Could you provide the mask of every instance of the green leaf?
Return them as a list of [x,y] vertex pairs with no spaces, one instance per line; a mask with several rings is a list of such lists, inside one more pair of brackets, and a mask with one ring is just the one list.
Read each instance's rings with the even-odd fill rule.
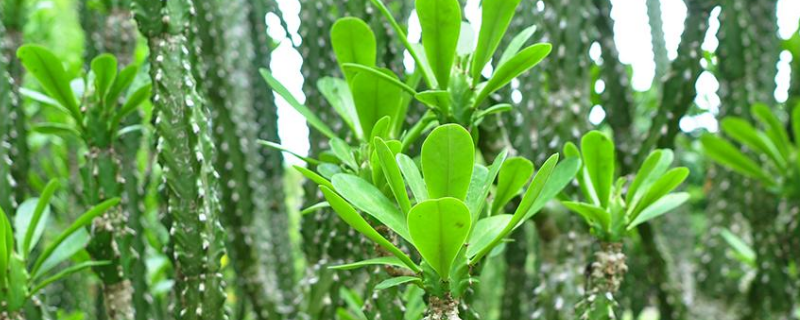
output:
[[590,204],[578,202],[567,201],[561,203],[567,208],[581,215],[586,220],[587,224],[592,225],[597,221],[604,231],[609,231],[611,224],[611,214],[603,208]]
[[413,96],[418,93],[412,88],[399,80],[396,75],[390,72],[388,73],[383,70],[378,68],[365,66],[360,64],[350,63],[344,63],[343,68],[353,74],[360,72],[368,73],[406,92]]
[[789,158],[789,150],[791,143],[785,128],[778,118],[774,115],[766,105],[758,103],[751,106],[751,112],[752,116],[761,122],[765,128],[766,134],[776,147],[785,160]]
[[371,67],[374,67],[376,63],[376,39],[374,34],[368,25],[360,19],[352,17],[347,17],[336,20],[331,29],[331,44],[339,65],[349,82],[353,81],[354,72],[343,67],[345,63],[356,63]]
[[35,76],[44,89],[46,93],[69,111],[76,122],[82,123],[83,117],[70,86],[70,80],[59,59],[51,52],[40,45],[28,44],[20,47],[17,52],[17,56],[28,71]]
[[481,72],[486,64],[491,59],[499,44],[505,34],[520,0],[484,0],[481,4],[482,9],[481,18],[481,26],[479,34],[478,43],[473,56],[471,68],[473,80],[473,86],[481,79]]
[[668,149],[657,149],[650,153],[638,171],[634,179],[627,192],[625,201],[629,207],[634,207],[643,194],[638,191],[642,190],[646,191],[649,186],[662,175],[669,167],[673,160],[673,152]]
[[374,290],[382,290],[386,289],[407,283],[414,282],[421,284],[421,279],[417,277],[413,276],[400,276],[398,277],[394,277],[383,281],[375,286]]
[[722,165],[749,177],[761,180],[768,184],[774,184],[774,180],[755,162],[746,156],[730,143],[724,139],[708,134],[707,134],[700,137],[700,141],[706,154],[713,160]]
[[[8,220],[6,214],[0,206],[0,289],[6,288],[8,280],[8,268],[14,244],[12,232],[9,221]],[[2,296],[1,292],[0,296]]]
[[442,114],[446,115],[450,114],[451,103],[452,105],[450,93],[451,92],[439,90],[428,90],[416,94],[414,98],[432,108],[439,110]]
[[57,237],[55,241],[48,246],[38,258],[35,263],[31,273],[35,278],[38,274],[39,270],[46,259],[48,259],[59,246],[63,242],[71,235],[80,229],[90,224],[97,217],[105,213],[109,209],[115,206],[120,202],[120,198],[112,198],[101,203],[93,207],[83,214],[68,228]]
[[633,221],[629,223],[627,230],[631,230],[640,224],[650,220],[676,208],[686,202],[689,198],[689,194],[684,192],[670,194],[664,196],[647,207],[638,214]]
[[334,191],[324,186],[320,186],[323,194],[334,210],[346,223],[394,255],[415,272],[420,272],[421,270],[408,256],[378,233],[368,222],[355,211],[356,210]]
[[774,161],[778,168],[785,168],[787,160],[778,150],[777,147],[769,137],[758,131],[743,119],[736,117],[727,117],[720,122],[723,131],[734,140],[739,142],[751,149],[752,151],[764,154]]
[[411,240],[405,220],[405,216],[383,193],[370,183],[356,176],[342,173],[333,176],[332,183],[337,193],[358,209],[369,214],[395,232],[403,238],[411,242]]
[[63,138],[74,137],[81,137],[81,133],[75,129],[73,125],[68,124],[56,123],[41,123],[32,125],[32,130],[39,133],[43,134],[52,135],[58,136]]
[[59,186],[58,180],[53,179],[48,182],[43,191],[41,196],[38,200],[32,215],[28,217],[29,219],[22,218],[21,221],[27,220],[27,224],[23,222],[18,230],[25,230],[24,238],[20,251],[23,256],[23,260],[27,260],[29,254],[40,238],[46,224],[49,213],[49,206],[50,200],[56,190]]
[[491,107],[484,110],[481,110],[476,113],[474,117],[476,119],[480,119],[485,117],[489,115],[501,113],[510,111],[514,108],[511,104],[505,103],[500,103],[502,104],[498,104],[491,106]]
[[421,202],[429,198],[427,188],[418,168],[412,159],[406,155],[399,152],[396,156],[399,168],[409,186],[414,197],[417,203]]
[[383,116],[378,120],[372,128],[370,135],[370,140],[364,141],[366,142],[373,141],[376,137],[385,138],[389,139],[390,127],[392,122],[390,116]]
[[479,219],[481,213],[482,207],[486,200],[486,196],[482,194],[486,185],[492,185],[488,182],[489,176],[489,169],[484,166],[479,164],[474,164],[473,170],[468,190],[464,201],[471,213],[473,222]]
[[416,0],[416,7],[421,29],[421,38],[430,67],[438,82],[438,88],[447,89],[455,56],[461,25],[461,7],[458,0]]
[[347,264],[331,266],[327,268],[337,270],[350,270],[357,269],[368,266],[379,265],[383,265],[402,268],[408,269],[408,266],[403,263],[400,259],[394,256],[389,256],[385,257],[382,257],[365,260]]
[[458,253],[462,248],[471,227],[471,218],[469,210],[463,202],[457,199],[448,197],[439,199],[426,200],[414,206],[408,214],[408,228],[414,244],[422,257],[437,273],[443,279],[449,279],[450,268]]
[[548,202],[556,197],[573,179],[581,168],[580,158],[576,157],[568,157],[564,161],[560,162],[555,168],[545,183],[543,188],[539,195],[527,211],[521,221],[524,221],[530,218],[542,209]]
[[594,204],[603,208],[608,208],[614,178],[615,154],[613,141],[606,135],[598,131],[592,131],[583,136],[581,143],[581,151],[583,155],[583,164],[587,173],[590,182],[598,197],[598,202]]
[[302,156],[287,148],[279,144],[269,141],[259,140],[256,142],[264,146],[288,153],[307,163],[314,165],[320,164],[320,161],[312,158]]
[[315,113],[302,104],[276,79],[272,75],[268,70],[261,68],[260,72],[262,76],[271,88],[305,118],[309,125],[313,127],[332,140],[336,135],[322,120],[317,117]]
[[476,107],[492,93],[498,90],[526,71],[533,67],[541,61],[551,52],[552,45],[544,43],[530,46],[522,50],[512,58],[497,68],[486,84],[477,96],[472,107]]
[[53,253],[44,261],[39,269],[37,274],[35,274],[33,278],[34,280],[43,275],[61,263],[67,260],[86,247],[90,240],[90,234],[84,229],[80,229],[75,232],[64,240]]
[[55,275],[44,280],[38,284],[33,287],[28,295],[33,295],[48,285],[54,282],[73,274],[84,270],[90,268],[97,266],[101,266],[110,264],[110,261],[87,261],[71,266],[61,271]]
[[486,249],[498,235],[502,233],[504,229],[512,219],[513,215],[509,214],[500,214],[494,216],[488,217],[480,220],[474,225],[473,232],[470,236],[466,253],[468,258],[472,258],[481,251]]
[[475,35],[472,27],[470,23],[466,21],[462,21],[460,27],[459,36],[456,49],[456,55],[465,57],[473,53],[475,46]]
[[742,239],[731,232],[727,229],[723,229],[720,234],[723,238],[735,252],[738,259],[752,267],[757,267],[757,257],[755,251],[746,243]]
[[507,158],[508,153],[508,149],[503,149],[495,158],[493,163],[488,169],[488,173],[485,182],[482,186],[482,193],[477,197],[470,199],[467,204],[473,214],[473,217],[477,219],[486,202],[486,199],[489,194],[490,190],[502,167]]
[[[351,87],[356,108],[361,128],[364,130],[364,137],[372,137],[371,133],[374,125],[384,116],[395,117],[400,107],[402,93],[401,89],[373,73],[360,72],[354,76],[354,78],[351,83]],[[392,73],[391,77],[396,77]]]
[[395,157],[395,153],[389,148],[383,140],[379,138],[375,138],[374,143],[381,165],[383,172],[386,177],[392,192],[403,213],[407,214],[411,206],[408,196],[403,178]]
[[459,199],[465,199],[471,178],[474,160],[474,148],[472,139],[468,131],[459,125],[455,124],[448,124],[435,128],[423,143],[421,151],[421,162],[423,175],[431,198],[453,197]]
[[636,218],[644,209],[648,207],[656,201],[676,188],[688,177],[689,171],[686,167],[679,167],[678,168],[674,168],[668,171],[651,185],[649,189],[645,193],[634,209],[632,217]]
[[[331,179],[334,175],[342,172],[341,168],[337,165],[329,163],[322,163],[317,166],[317,171],[320,175],[326,179]],[[333,188],[329,186],[329,188],[333,189]]]
[[329,188],[334,189],[333,185],[326,179],[315,172],[304,167],[294,165],[293,167],[305,177],[317,184],[321,186],[325,186]]
[[139,69],[137,65],[130,65],[122,69],[116,77],[108,92],[106,96],[106,101],[107,105],[111,105],[115,104],[124,91],[128,89],[135,79]]
[[114,116],[113,123],[115,127],[127,116],[136,111],[141,104],[150,99],[151,95],[152,85],[148,84],[143,86],[138,89],[128,97],[122,107]]
[[352,170],[357,171],[359,170],[359,166],[356,161],[350,146],[342,140],[338,138],[335,138],[330,140],[331,149],[338,159],[342,161],[345,165],[349,166]]
[[530,179],[534,171],[534,167],[532,162],[524,158],[518,157],[513,157],[505,161],[501,168],[499,173],[497,187],[492,205],[492,215],[498,214],[513,197],[519,194],[520,190],[525,186]]
[[101,101],[106,102],[105,98],[109,90],[114,82],[117,75],[117,60],[112,54],[102,54],[91,60],[91,69],[94,75],[95,94],[99,97]]
[[500,58],[496,65],[498,66],[502,65],[515,56],[524,45],[533,35],[537,29],[536,25],[532,25],[523,30],[515,36],[506,48]]
[[300,211],[300,214],[304,216],[305,215],[330,207],[329,203],[325,201],[323,201],[310,206],[305,208]]
[[792,113],[792,128],[794,136],[794,140],[797,148],[800,149],[800,104],[796,105],[798,106],[794,106]]
[[356,135],[360,141],[363,136],[363,132],[358,121],[358,117],[350,89],[346,81],[342,79],[330,77],[324,77],[317,82],[317,87],[320,92],[337,113]]

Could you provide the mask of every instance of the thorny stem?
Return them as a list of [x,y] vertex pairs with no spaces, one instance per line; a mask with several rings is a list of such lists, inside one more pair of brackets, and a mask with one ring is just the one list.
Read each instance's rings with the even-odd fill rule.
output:
[[461,320],[458,314],[458,308],[459,304],[458,300],[452,298],[448,293],[445,298],[441,298],[434,296],[430,297],[428,304],[428,309],[425,318],[422,320]]
[[612,243],[602,242],[600,245],[600,250],[594,253],[595,260],[589,266],[586,275],[587,279],[586,292],[585,298],[577,307],[580,319],[593,320],[617,319],[614,310],[616,304],[614,296],[619,289],[625,274],[628,269],[626,262],[626,257],[622,251],[623,243]]

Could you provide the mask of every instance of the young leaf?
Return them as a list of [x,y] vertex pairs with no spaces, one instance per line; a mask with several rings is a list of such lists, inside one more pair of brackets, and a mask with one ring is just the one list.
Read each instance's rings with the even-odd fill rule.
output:
[[360,19],[352,17],[347,17],[336,20],[331,29],[331,44],[341,70],[350,83],[356,73],[344,68],[344,63],[355,63],[371,67],[374,67],[376,62],[376,40],[374,34],[368,25]]
[[[351,83],[352,92],[361,128],[364,130],[364,137],[372,137],[371,133],[374,126],[378,120],[385,116],[395,116],[398,110],[402,95],[401,89],[373,73],[360,72],[354,76],[354,78]],[[395,78],[394,74],[388,73]]]
[[375,138],[374,143],[381,165],[383,172],[386,177],[392,192],[403,213],[407,214],[411,206],[404,181],[402,177],[400,169],[396,161],[395,154],[386,144],[381,138]]
[[311,158],[302,156],[287,148],[279,144],[269,141],[259,140],[256,142],[264,146],[288,153],[307,163],[314,165],[319,165],[321,161]]
[[484,187],[487,185],[492,185],[488,182],[490,170],[484,166],[479,164],[474,164],[473,170],[468,190],[464,202],[470,210],[472,217],[472,221],[477,221],[480,216],[481,210],[477,209],[478,208],[482,209],[482,204],[486,201],[486,197],[483,193]]
[[334,191],[324,186],[320,186],[323,194],[334,210],[346,223],[394,255],[415,272],[420,272],[421,270],[408,256],[372,228],[368,222],[355,211],[356,210]]
[[352,94],[346,81],[342,79],[330,77],[324,77],[317,81],[317,88],[336,112],[356,135],[360,141],[363,136],[363,132],[358,121],[358,117],[353,100]]
[[[18,229],[21,230],[26,230],[20,254],[23,254],[23,260],[27,260],[29,254],[32,249],[40,237],[47,222],[47,219],[49,215],[49,207],[50,199],[55,191],[59,186],[58,180],[53,179],[48,182],[43,191],[41,196],[38,200],[32,215],[28,221],[29,222],[25,229]],[[48,214],[44,213],[48,210]],[[25,227],[24,225],[20,227]]]
[[376,122],[372,128],[369,138],[371,139],[364,142],[372,141],[377,137],[384,138],[388,139],[389,138],[391,123],[391,116],[383,116]]
[[480,80],[481,72],[486,64],[492,57],[509,25],[520,0],[485,0],[481,2],[482,11],[481,16],[482,22],[479,34],[478,43],[473,56],[471,68],[473,80],[473,86]]
[[332,183],[335,188],[336,192],[358,209],[369,214],[385,225],[406,240],[412,241],[405,222],[405,216],[383,193],[370,183],[356,176],[344,173],[335,175],[332,180]]
[[504,229],[508,225],[512,218],[512,214],[501,214],[489,217],[480,220],[474,224],[473,232],[470,236],[466,253],[468,258],[472,258],[481,251],[487,248],[491,243]]
[[112,262],[106,261],[86,261],[81,263],[71,266],[44,280],[40,283],[34,286],[30,291],[29,295],[34,295],[40,290],[52,283],[66,277],[70,275],[84,270],[90,268],[97,266],[101,266],[110,264]]
[[93,207],[83,214],[68,228],[58,236],[54,242],[47,246],[41,255],[39,256],[34,265],[31,272],[35,278],[45,260],[49,258],[59,246],[63,242],[71,235],[80,229],[88,225],[97,217],[105,213],[109,209],[115,206],[120,202],[120,198],[112,198],[101,203]]
[[488,175],[482,187],[482,191],[480,195],[474,198],[470,198],[474,201],[468,201],[467,204],[473,214],[473,217],[477,218],[486,202],[486,199],[494,182],[507,158],[508,153],[508,149],[503,149],[495,158],[493,164],[488,169]]
[[614,149],[614,145],[610,138],[598,131],[593,131],[585,134],[581,141],[581,151],[583,155],[583,164],[587,173],[590,182],[598,197],[599,203],[595,204],[602,208],[608,208],[614,176],[614,164],[615,160]]
[[395,267],[408,269],[408,266],[404,264],[401,260],[394,256],[388,256],[386,257],[382,257],[365,260],[352,263],[332,266],[328,267],[329,269],[338,270],[351,270],[360,268],[368,266],[378,265],[382,265]]
[[492,205],[492,215],[498,214],[509,201],[520,192],[520,191],[530,179],[534,171],[533,163],[524,158],[518,157],[513,157],[505,161],[499,172],[497,187]]
[[670,194],[664,196],[647,207],[638,214],[632,222],[627,226],[627,230],[631,230],[640,224],[650,220],[676,208],[681,205],[689,199],[689,194],[684,192]]
[[720,234],[723,238],[735,252],[738,259],[746,263],[752,267],[756,267],[756,261],[757,257],[755,251],[746,243],[742,239],[731,232],[727,229],[723,229]]
[[565,160],[560,162],[555,168],[550,176],[544,184],[543,188],[539,195],[527,211],[521,221],[524,221],[530,218],[542,209],[548,202],[556,197],[573,179],[581,168],[580,158],[576,157],[567,157]]
[[346,70],[353,74],[361,72],[369,73],[404,91],[413,96],[418,93],[412,88],[399,80],[393,73],[389,72],[385,72],[385,70],[353,63],[345,63],[341,66]]
[[507,112],[513,109],[513,105],[506,103],[500,103],[502,104],[497,104],[490,107],[484,110],[481,110],[476,113],[474,117],[476,119],[480,119],[492,114],[502,113],[503,112]]
[[727,117],[720,122],[722,130],[733,139],[746,146],[755,152],[759,152],[764,154],[774,161],[778,168],[785,168],[787,159],[783,158],[783,154],[779,153],[777,146],[765,135],[759,132],[746,121],[737,117]]
[[677,167],[679,168],[674,168],[668,171],[651,185],[649,189],[645,193],[634,209],[632,217],[636,217],[646,208],[662,197],[664,196],[676,188],[685,180],[689,173],[688,169],[684,167]]
[[260,72],[262,76],[271,88],[305,118],[309,125],[310,125],[322,133],[327,137],[331,139],[335,138],[336,134],[320,119],[316,115],[315,113],[302,104],[276,79],[272,75],[268,70],[261,68]]
[[636,203],[641,196],[640,190],[645,190],[668,169],[673,160],[673,152],[668,149],[659,149],[651,152],[642,164],[628,190],[626,196],[626,203],[631,207],[635,207]]
[[95,93],[99,96],[101,101],[105,102],[105,98],[115,79],[117,74],[117,60],[112,54],[102,54],[91,61],[91,69],[94,74]]
[[458,0],[416,0],[416,7],[421,28],[421,38],[429,64],[438,82],[438,88],[445,90],[448,88],[449,80],[458,42],[461,25],[461,7]]
[[12,229],[10,228],[10,224],[1,206],[0,209],[0,288],[4,288],[6,287],[9,262],[13,248],[13,240]]
[[323,201],[310,206],[303,209],[300,212],[301,215],[305,215],[330,207],[329,203],[325,201]]
[[318,185],[325,186],[329,188],[334,189],[333,185],[326,179],[313,171],[303,167],[295,165],[294,168],[304,176]]
[[116,103],[120,96],[128,89],[135,79],[137,74],[139,70],[138,66],[133,64],[123,68],[116,77],[108,92],[106,96],[106,102],[108,105],[112,105]]
[[451,97],[449,91],[435,90],[428,90],[416,94],[414,98],[432,108],[439,110],[442,114],[446,115],[450,115],[451,101]]
[[400,170],[408,184],[417,203],[421,202],[429,198],[426,185],[422,178],[419,170],[413,160],[405,154],[397,153],[396,158]]
[[562,204],[569,209],[579,214],[586,220],[587,224],[591,225],[595,222],[599,223],[605,231],[609,231],[611,224],[611,214],[604,209],[594,205],[585,203],[568,201]]
[[701,136],[700,141],[707,155],[713,160],[724,166],[729,168],[742,174],[754,178],[759,179],[769,184],[774,184],[774,180],[756,163],[742,153],[727,141],[713,135],[708,134]]
[[751,107],[751,112],[752,116],[761,122],[765,128],[766,134],[776,147],[785,160],[789,158],[789,146],[791,145],[788,134],[780,121],[770,110],[765,104],[757,103]]
[[412,282],[416,282],[421,284],[420,278],[413,276],[400,276],[398,277],[394,277],[383,281],[375,286],[374,290],[382,290],[386,289],[407,283]]
[[526,71],[533,67],[541,61],[551,52],[552,45],[544,43],[530,46],[524,49],[505,63],[499,66],[477,96],[472,107],[476,107],[492,93],[498,90]]
[[358,171],[359,165],[357,164],[350,147],[347,143],[342,140],[338,138],[335,138],[330,140],[331,149],[338,159],[343,163],[348,166],[355,171]]
[[452,197],[463,200],[468,189],[472,173],[474,160],[474,148],[472,138],[467,130],[456,124],[448,124],[435,128],[424,142],[422,146],[421,155],[422,172],[431,198]]
[[501,56],[499,60],[496,64],[498,66],[502,65],[510,59],[515,56],[528,40],[529,40],[538,28],[534,25],[528,27],[515,36],[506,48]]
[[59,59],[51,52],[45,48],[38,45],[28,44],[20,47],[17,52],[17,56],[28,71],[37,78],[47,94],[68,110],[77,123],[82,123],[83,117],[70,86],[70,80]]
[[67,260],[86,247],[90,240],[90,234],[84,229],[80,229],[65,239],[52,254],[42,264],[37,273],[33,275],[32,279],[35,280],[49,271],[61,263]]
[[443,279],[449,279],[450,268],[457,254],[462,248],[471,226],[471,218],[469,210],[463,202],[454,198],[446,198],[427,200],[414,206],[408,214],[408,229],[413,240],[412,242],[423,258],[437,273]]
[[151,95],[152,85],[148,84],[138,89],[132,94],[126,100],[122,107],[114,116],[113,123],[115,127],[127,116],[137,110],[137,109],[141,104],[150,99]]
[[32,129],[34,131],[42,134],[53,135],[58,136],[63,138],[74,137],[81,137],[81,133],[75,129],[73,125],[69,124],[57,123],[40,123],[32,125]]

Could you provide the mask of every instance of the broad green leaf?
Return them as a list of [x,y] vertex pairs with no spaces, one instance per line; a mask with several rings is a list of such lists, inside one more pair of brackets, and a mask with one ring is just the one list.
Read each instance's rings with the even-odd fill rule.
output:
[[643,195],[638,191],[642,190],[646,191],[648,187],[666,171],[673,161],[673,152],[668,149],[658,149],[651,152],[640,167],[626,194],[626,202],[629,206],[634,207],[636,202]]
[[[18,206],[14,219],[14,230],[18,230],[14,236],[16,244],[16,250],[23,259],[28,255],[22,253],[30,247],[25,245],[26,232],[33,227],[31,223],[34,217],[39,198],[31,198],[26,200]],[[49,206],[45,206],[39,221],[35,226],[36,227],[29,242],[34,246],[38,241],[43,233],[50,215],[51,211]]]
[[106,211],[115,206],[120,202],[120,198],[112,198],[101,203],[91,208],[83,214],[64,231],[50,245],[46,247],[42,254],[39,256],[34,265],[31,273],[36,277],[42,265],[69,236],[88,225],[97,217],[105,213]]
[[688,177],[689,171],[686,167],[678,167],[670,170],[653,183],[643,196],[634,209],[632,217],[639,217],[640,212],[676,188]]
[[759,132],[746,121],[737,117],[727,117],[720,122],[722,130],[734,140],[739,142],[751,149],[752,151],[764,154],[774,161],[779,168],[786,168],[786,160],[778,150],[776,145],[765,135]]
[[106,96],[106,104],[113,105],[117,103],[117,99],[128,89],[135,79],[140,67],[136,65],[129,65],[121,70],[114,80],[114,81]]
[[735,252],[737,257],[738,258],[752,267],[756,267],[757,257],[755,251],[746,243],[742,239],[731,232],[727,229],[723,229],[720,234],[723,238]]
[[373,73],[360,72],[354,76],[354,78],[351,83],[351,87],[360,125],[364,132],[364,137],[371,137],[372,130],[377,121],[385,116],[394,117],[397,113],[400,106],[402,95],[401,89]]
[[324,77],[317,82],[317,87],[320,92],[337,113],[356,135],[359,140],[363,137],[363,133],[359,123],[357,114],[350,89],[346,81],[342,79],[330,77]]
[[372,128],[370,135],[370,140],[364,142],[369,142],[373,141],[377,137],[384,138],[388,139],[389,138],[391,123],[391,117],[387,116],[383,116],[376,122]]
[[376,62],[376,39],[373,32],[367,24],[360,19],[352,17],[347,17],[336,20],[331,29],[331,44],[339,65],[346,78],[351,82],[355,73],[343,67],[345,63],[356,63],[371,67],[374,67]]
[[451,103],[451,99],[450,92],[446,91],[438,90],[428,90],[416,94],[414,98],[430,107],[438,110],[445,115],[449,115],[452,102]]
[[307,163],[314,165],[321,164],[318,160],[300,155],[289,149],[279,144],[269,141],[259,140],[256,142],[264,146],[288,153]]
[[405,239],[411,241],[405,219],[405,215],[397,209],[393,202],[383,195],[383,193],[370,183],[356,176],[344,173],[335,175],[331,181],[337,193],[358,209],[369,214]]
[[33,287],[30,292],[31,295],[36,294],[40,290],[52,283],[68,276],[75,273],[97,266],[101,266],[110,264],[110,261],[86,261],[81,263],[71,266],[44,280]]
[[137,109],[141,104],[150,99],[151,95],[152,87],[150,83],[138,89],[128,97],[120,110],[115,114],[113,122],[115,125],[119,123],[127,116],[137,110]]
[[353,207],[334,191],[324,186],[320,186],[323,194],[334,210],[346,223],[394,255],[415,272],[421,272],[420,268],[404,253],[381,235],[362,217],[357,213]]
[[412,159],[406,155],[399,152],[396,157],[397,162],[400,169],[417,203],[421,202],[429,198],[427,188],[418,168]]
[[21,223],[18,230],[25,230],[24,236],[20,250],[20,254],[23,256],[23,260],[27,260],[29,254],[40,238],[49,217],[49,208],[50,200],[56,190],[59,186],[58,180],[52,178],[48,183],[43,191],[41,196],[36,203],[35,209],[29,217],[20,219]]
[[414,282],[421,283],[421,279],[417,277],[413,276],[398,276],[400,277],[395,277],[385,280],[378,284],[373,288],[376,290],[382,290],[386,289],[407,283]]
[[535,44],[524,49],[517,54],[512,58],[503,64],[498,66],[486,84],[477,96],[472,107],[476,107],[492,93],[498,90],[510,82],[514,79],[534,66],[544,59],[550,53],[552,46],[549,44]]
[[91,69],[94,74],[95,93],[99,96],[101,101],[105,102],[105,98],[114,82],[117,75],[117,60],[112,54],[102,54],[91,61]]
[[459,125],[455,124],[448,124],[435,128],[423,143],[421,151],[421,161],[423,176],[427,186],[429,195],[433,199],[447,197],[452,197],[464,200],[468,189],[472,173],[474,160],[474,148],[473,141],[468,131]]
[[305,177],[317,184],[321,186],[325,186],[329,188],[334,189],[333,185],[326,179],[315,172],[304,167],[299,166],[295,165],[296,166],[292,166]]
[[71,124],[57,123],[40,123],[32,125],[32,130],[39,133],[49,135],[53,135],[58,136],[63,138],[76,137],[81,137],[81,133]]
[[498,66],[502,65],[516,55],[519,51],[525,44],[533,35],[537,29],[537,26],[533,25],[523,30],[518,34],[514,37],[504,51],[499,60],[496,64]]
[[602,228],[606,231],[610,230],[611,224],[611,214],[604,209],[594,205],[585,203],[577,202],[567,201],[561,203],[567,208],[581,215],[589,225],[593,225],[594,222],[598,222]]
[[744,175],[761,180],[769,184],[774,184],[774,180],[755,162],[746,156],[730,143],[723,139],[710,134],[701,136],[700,141],[707,155],[713,160],[720,164]]
[[640,224],[650,220],[676,208],[681,205],[689,199],[689,194],[684,192],[670,194],[664,196],[648,206],[638,214],[632,222],[627,226],[627,230],[631,230]]
[[340,265],[330,266],[329,269],[338,270],[350,270],[357,269],[368,266],[379,265],[383,265],[402,268],[408,269],[408,266],[403,263],[400,259],[394,256],[389,256],[385,257],[381,257]]
[[368,67],[360,64],[350,63],[344,63],[342,66],[352,74],[356,73],[361,72],[369,73],[382,80],[386,81],[386,83],[393,85],[402,90],[413,96],[418,93],[412,88],[399,80],[396,75],[391,72],[387,72],[383,69],[380,69],[372,67]]
[[[322,163],[317,166],[317,172],[323,177],[329,180],[336,174],[340,173],[342,172],[341,168],[337,165],[336,165],[329,163]],[[329,188],[333,189],[333,188],[329,186]]]
[[28,71],[37,78],[47,94],[68,110],[77,123],[82,123],[83,117],[72,90],[70,86],[70,80],[60,60],[51,52],[40,45],[28,44],[20,47],[17,52],[17,56]]
[[568,157],[556,166],[551,175],[546,181],[542,190],[521,221],[524,221],[530,218],[542,209],[548,202],[556,197],[573,179],[579,171],[581,167],[581,162],[579,157]]
[[322,133],[327,137],[331,139],[335,138],[336,134],[312,111],[302,104],[275,78],[272,75],[267,69],[261,68],[260,73],[270,87],[290,105],[304,117],[308,123],[310,125]]
[[376,138],[374,141],[375,148],[380,161],[383,172],[386,177],[392,192],[403,213],[407,214],[411,206],[406,189],[405,183],[402,177],[400,169],[395,158],[395,154],[386,144],[382,139]]
[[489,165],[487,177],[482,187],[482,191],[480,196],[470,199],[467,204],[473,214],[473,217],[477,218],[481,211],[482,211],[491,188],[498,174],[507,158],[508,153],[508,149],[503,149],[495,158],[491,166]]
[[352,152],[351,147],[345,142],[339,138],[335,138],[330,140],[331,149],[336,156],[341,162],[350,167],[353,171],[358,171],[359,167]]
[[70,115],[70,111],[65,108],[65,107],[60,105],[58,101],[50,97],[46,94],[41,92],[25,88],[19,88],[19,94],[23,97],[29,98],[33,100],[42,104],[56,107],[57,110],[63,112],[67,115]]
[[780,120],[774,115],[766,105],[758,103],[751,107],[751,112],[752,116],[761,122],[765,128],[766,134],[776,147],[785,160],[789,158],[789,150],[791,143],[787,132]]
[[492,204],[492,215],[498,214],[509,201],[520,192],[530,179],[534,171],[534,167],[532,162],[524,158],[518,157],[512,157],[504,162],[500,170],[498,178],[497,187]]
[[455,57],[461,26],[461,7],[458,0],[416,0],[416,7],[421,29],[421,38],[430,67],[438,82],[438,88],[447,89],[448,87],[451,70]]
[[408,214],[408,227],[415,246],[424,260],[437,272],[442,279],[449,279],[450,268],[458,253],[462,248],[468,235],[471,225],[471,218],[469,210],[463,202],[454,198],[446,198],[427,200],[414,206]]
[[473,80],[473,85],[477,83],[481,76],[481,72],[486,64],[491,59],[499,44],[505,34],[520,0],[484,0],[481,4],[482,14],[481,12],[482,21],[479,33],[478,43],[473,56],[471,68]]
[[487,248],[492,242],[504,229],[508,225],[512,218],[512,214],[501,214],[482,219],[474,224],[473,232],[470,236],[466,253],[468,258],[472,258],[481,251]]
[[484,188],[487,184],[492,185],[488,182],[490,170],[484,166],[479,164],[474,164],[473,170],[468,190],[464,202],[470,210],[472,218],[472,221],[478,221],[482,208],[483,203],[486,201],[486,197],[483,193]]
[[586,170],[590,182],[598,197],[599,203],[594,204],[602,208],[608,208],[614,176],[615,156],[614,143],[608,136],[598,131],[592,131],[583,136],[581,143],[581,151],[583,155],[583,164]]

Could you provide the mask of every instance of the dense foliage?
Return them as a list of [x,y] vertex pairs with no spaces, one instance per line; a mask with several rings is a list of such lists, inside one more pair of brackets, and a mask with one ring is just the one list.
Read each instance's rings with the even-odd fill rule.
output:
[[[616,12],[631,5],[623,1],[591,0],[302,0],[299,30],[293,30],[289,0],[3,0],[0,11],[0,320],[10,319],[341,319],[455,320],[468,319],[712,319],[777,320],[800,319],[800,93],[800,31],[785,40],[778,36],[778,0],[683,0],[688,12],[675,58],[668,57],[660,0],[646,0],[656,77],[645,92],[631,87],[635,70],[620,61]],[[308,155],[281,141],[276,99],[303,116],[310,130]],[[698,91],[702,73],[719,81],[719,126],[688,128],[680,124],[707,112]],[[290,45],[302,56],[303,98],[286,79],[275,50]],[[785,100],[776,101],[776,77],[786,84]],[[777,77],[779,57],[787,62],[790,76]],[[467,22],[467,11],[478,8],[480,25]],[[285,164],[283,154],[296,158],[298,165]]]

